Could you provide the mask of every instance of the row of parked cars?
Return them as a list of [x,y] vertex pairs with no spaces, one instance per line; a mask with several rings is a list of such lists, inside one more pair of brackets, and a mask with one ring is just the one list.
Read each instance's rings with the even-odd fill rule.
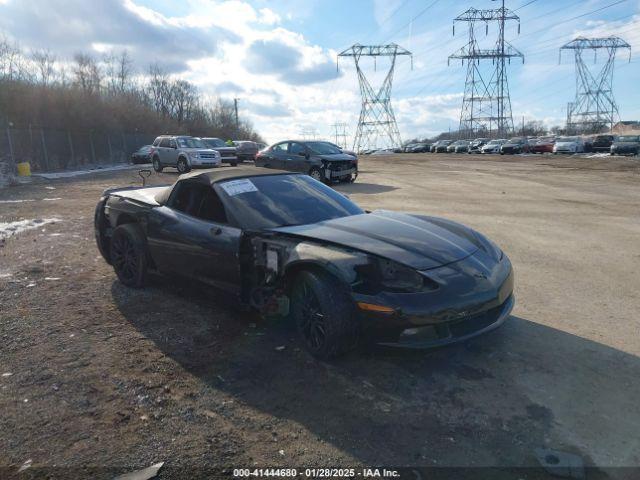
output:
[[429,152],[434,153],[460,153],[505,154],[542,153],[567,154],[590,152],[607,152],[613,155],[640,155],[640,135],[597,135],[592,137],[574,136],[514,137],[510,139],[496,139],[480,138],[473,140],[440,140],[433,143],[419,143],[406,145],[401,151],[407,153]]
[[266,144],[250,141],[239,141],[227,142],[215,137],[196,137],[176,135],[161,135],[154,140],[153,144],[143,146],[131,155],[131,160],[133,164],[146,163],[152,163],[156,171],[161,172],[164,167],[174,167],[184,174],[194,167],[213,167],[218,166],[222,163],[227,163],[233,166],[244,161],[253,161],[260,150],[266,148]]
[[206,168],[219,167],[223,162],[234,166],[246,160],[255,161],[255,166],[305,173],[318,180],[326,183],[355,181],[358,174],[358,160],[356,154],[327,141],[286,140],[274,144],[268,147],[264,144],[253,142],[234,142],[233,146],[217,138],[200,138],[176,135],[161,135],[150,145],[144,146],[132,155],[132,163],[152,163],[154,170],[161,173],[165,167],[174,167],[182,174],[196,168]]

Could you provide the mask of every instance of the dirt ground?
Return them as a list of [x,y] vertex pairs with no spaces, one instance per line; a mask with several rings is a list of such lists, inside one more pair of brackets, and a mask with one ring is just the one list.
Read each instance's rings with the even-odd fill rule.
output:
[[[366,209],[382,208],[442,216],[468,224],[494,239],[510,257],[516,272],[516,308],[504,327],[461,345],[419,352],[364,348],[330,364],[316,361],[299,348],[292,330],[239,310],[233,301],[201,287],[158,278],[144,291],[124,288],[97,252],[93,237],[93,210],[103,188],[140,183],[133,170],[99,173],[70,179],[44,180],[0,190],[0,222],[39,219],[58,220],[10,237],[0,244],[0,455],[0,478],[12,476],[29,459],[33,465],[23,475],[98,479],[165,461],[158,478],[192,478],[221,467],[394,465],[399,466],[504,466],[508,478],[547,478],[541,469],[509,470],[518,467],[537,467],[535,448],[546,447],[578,454],[592,467],[587,478],[639,478],[640,471],[618,467],[640,467],[640,159],[535,156],[508,157],[416,154],[362,159],[357,183],[337,187]],[[172,183],[175,172],[151,176],[152,183]]]

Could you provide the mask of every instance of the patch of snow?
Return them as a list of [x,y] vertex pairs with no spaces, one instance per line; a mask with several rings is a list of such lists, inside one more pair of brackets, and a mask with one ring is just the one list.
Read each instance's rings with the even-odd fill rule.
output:
[[59,277],[45,277],[44,280],[47,281],[57,281],[62,279]]
[[61,220],[57,218],[47,218],[43,219],[22,220],[11,222],[0,222],[0,239],[5,239],[13,235],[21,233],[25,231],[42,227],[43,225],[60,222]]
[[138,165],[131,165],[128,164],[124,165],[119,165],[107,167],[96,167],[84,170],[70,171],[50,173],[35,173],[31,176],[43,177],[41,178],[51,179],[70,178],[82,175],[107,171],[127,170],[132,169],[138,169],[141,167]]
[[32,199],[16,199],[14,200],[0,200],[0,204],[23,203],[26,202],[33,202],[36,200]]
[[50,190],[55,190],[56,188],[52,186],[46,186],[45,189]]
[[58,197],[54,198],[44,198],[41,200],[46,201],[55,201],[62,200],[62,198],[61,197]]

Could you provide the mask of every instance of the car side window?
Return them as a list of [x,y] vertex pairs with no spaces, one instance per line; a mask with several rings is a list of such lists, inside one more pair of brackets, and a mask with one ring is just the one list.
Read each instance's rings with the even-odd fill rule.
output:
[[169,144],[169,148],[176,148],[176,143],[175,139],[170,139]]
[[280,143],[282,144],[277,144],[272,147],[273,154],[274,153],[286,153],[287,149],[287,144],[285,143]]
[[167,205],[173,209],[203,220],[219,223],[228,223],[226,212],[222,203],[216,192],[210,186],[195,182],[183,181],[177,184],[169,199]]
[[204,195],[198,212],[197,217],[203,220],[219,223],[226,224],[228,223],[226,212],[223,204],[218,195],[212,187],[208,187]]
[[162,147],[167,148],[171,145],[170,144],[169,138],[166,137],[161,139],[160,144],[159,146]]
[[290,144],[289,142],[289,154],[294,155],[298,155],[306,153],[306,148],[303,144],[295,142],[291,142]]
[[206,192],[205,191],[206,186],[196,182],[182,181],[177,184],[172,192],[167,205],[173,209],[187,214],[193,216],[197,216],[203,199]]
[[159,137],[155,139],[153,143],[153,147],[154,146],[158,147],[161,141],[161,138]]

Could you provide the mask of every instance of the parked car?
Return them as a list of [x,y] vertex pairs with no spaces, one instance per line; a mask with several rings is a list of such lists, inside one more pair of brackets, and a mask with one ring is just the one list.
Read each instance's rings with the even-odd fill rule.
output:
[[205,145],[219,152],[221,156],[221,161],[224,163],[228,163],[235,167],[238,163],[238,158],[236,154],[236,147],[228,146],[222,139],[213,137],[203,137],[201,139]]
[[415,143],[410,143],[412,144],[408,144],[403,147],[403,153],[411,153],[411,149],[415,146],[419,144]]
[[154,170],[161,173],[164,167],[176,167],[180,173],[187,173],[193,168],[208,168],[221,166],[221,157],[219,152],[208,147],[200,139],[188,136],[178,136],[165,135],[157,137],[154,141],[151,156]]
[[264,314],[289,315],[305,348],[314,356],[324,360],[344,353],[355,346],[358,339],[369,338],[380,344],[417,348],[429,348],[463,341],[498,327],[507,319],[514,305],[512,263],[496,244],[470,227],[442,218],[380,210],[368,213],[340,193],[306,175],[274,170],[241,167],[183,174],[173,186],[110,189],[104,192],[95,209],[95,235],[98,249],[123,285],[132,288],[145,287],[150,271],[196,280],[237,297],[242,303]]
[[452,143],[452,144],[447,147],[447,152],[450,153],[464,153],[468,151],[468,147],[470,142],[467,140],[459,140]]
[[446,153],[447,151],[448,146],[454,141],[452,140],[439,140],[432,145],[432,147],[431,151],[434,153]]
[[584,142],[581,136],[566,136],[564,137],[558,137],[554,145],[553,152],[554,154],[567,153],[581,153],[585,151],[584,146]]
[[591,150],[594,152],[610,152],[611,147],[614,142],[616,138],[614,135],[597,135],[594,139],[591,145]]
[[547,136],[545,137],[540,137],[535,141],[530,143],[530,153],[553,153],[553,147],[555,143],[555,137],[551,136]]
[[501,147],[508,141],[505,139],[496,139],[488,141],[488,143],[481,147],[481,154],[495,154],[500,153]]
[[485,145],[491,140],[487,138],[477,138],[469,143],[469,145],[467,149],[467,153],[471,154],[474,153],[481,153],[481,148]]
[[509,154],[514,154],[529,153],[529,146],[528,139],[523,137],[513,137],[501,146],[500,151],[500,155]]
[[410,153],[420,153],[429,152],[430,150],[431,144],[427,143],[417,143],[419,144],[415,144],[407,151]]
[[259,148],[257,143],[252,141],[235,141],[233,142],[236,147],[236,154],[239,161],[252,161],[255,159],[256,155],[260,149]]
[[134,164],[145,164],[151,162],[151,158],[150,153],[151,153],[152,145],[146,145],[135,151],[131,156],[131,162]]
[[372,152],[371,154],[372,156],[385,155],[392,155],[395,153],[394,149],[390,148],[385,148],[387,149],[378,149]]
[[621,135],[615,140],[610,148],[611,155],[640,155],[640,136],[636,135]]
[[358,166],[357,157],[343,153],[339,148],[327,142],[321,141],[290,140],[277,143],[266,149],[259,152],[255,160],[255,166],[305,173],[317,180],[329,183],[334,181],[349,182],[354,182],[358,174]]

